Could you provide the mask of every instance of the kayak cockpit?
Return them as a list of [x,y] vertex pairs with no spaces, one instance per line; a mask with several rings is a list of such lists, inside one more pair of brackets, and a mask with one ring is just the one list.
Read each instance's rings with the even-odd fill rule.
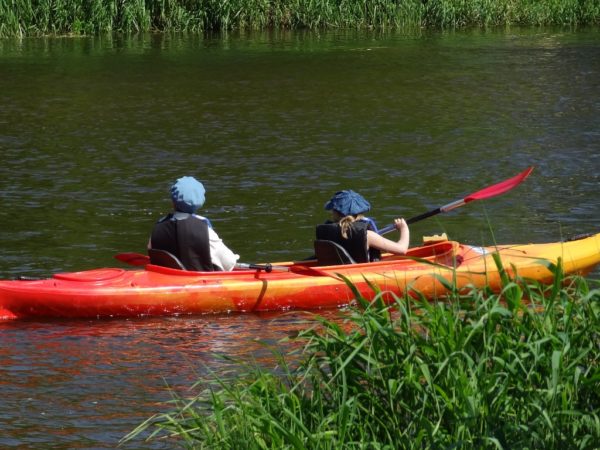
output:
[[102,269],[87,270],[78,272],[62,273],[54,274],[53,277],[55,279],[67,281],[94,282],[100,282],[113,280],[123,275],[126,271],[120,268],[100,268]]
[[[403,266],[422,265],[424,260],[434,263],[455,267],[460,264],[461,259],[459,253],[460,246],[457,242],[445,240],[433,242],[424,246],[412,248],[404,255],[383,254],[381,261],[364,263],[321,265],[317,259],[272,263],[273,272],[291,272],[300,274],[312,269],[325,270],[359,268],[363,270],[368,267],[375,268],[388,265],[391,263],[395,266],[399,264]],[[193,271],[185,270],[153,264],[149,264],[145,266],[145,271],[156,272],[167,275],[186,276],[201,276],[208,279],[217,278],[231,278],[246,277],[250,274],[256,275],[261,269],[236,268],[231,272],[215,271]]]

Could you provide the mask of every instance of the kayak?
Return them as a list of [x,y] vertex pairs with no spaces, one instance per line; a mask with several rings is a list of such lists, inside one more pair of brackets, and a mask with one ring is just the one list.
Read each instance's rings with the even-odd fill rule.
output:
[[395,295],[425,296],[430,299],[443,298],[447,293],[447,286],[453,282],[460,291],[486,286],[498,293],[502,287],[501,276],[493,255],[498,255],[509,275],[545,283],[554,280],[549,263],[555,264],[561,259],[564,273],[586,275],[600,263],[600,233],[564,242],[537,244],[500,245],[486,247],[469,245],[442,239],[435,240],[411,249],[403,256],[385,254],[379,262],[325,266],[319,266],[316,260],[274,263],[275,270],[240,269],[229,272],[194,272],[148,264],[139,269],[103,268],[67,273],[57,273],[50,278],[37,280],[0,280],[0,316],[12,319],[43,318],[112,318],[285,310],[294,309],[310,310],[341,307],[352,303],[355,295],[344,279],[351,281],[362,295],[370,299],[375,297],[374,284],[390,299]]

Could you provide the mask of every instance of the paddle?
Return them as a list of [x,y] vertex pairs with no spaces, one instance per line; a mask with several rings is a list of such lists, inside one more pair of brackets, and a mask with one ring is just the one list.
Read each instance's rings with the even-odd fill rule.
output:
[[[119,253],[114,256],[116,259],[127,264],[135,266],[144,266],[151,263],[149,256],[142,254],[131,252]],[[289,271],[288,266],[275,266],[269,263],[263,265],[259,264],[243,263],[236,263],[236,267],[240,269],[251,270],[263,270],[268,273],[274,270],[285,271]]]
[[[465,197],[447,204],[406,220],[407,224],[411,224],[425,219],[438,214],[447,212],[464,205],[472,201],[486,199],[500,195],[514,188],[526,179],[533,170],[533,165],[515,176],[501,182],[480,190]],[[391,224],[386,226],[377,232],[381,235],[385,234],[395,229],[395,225]]]
[[116,259],[129,265],[136,266],[144,266],[150,263],[150,259],[149,256],[142,254],[130,252],[125,253],[121,253],[114,255]]

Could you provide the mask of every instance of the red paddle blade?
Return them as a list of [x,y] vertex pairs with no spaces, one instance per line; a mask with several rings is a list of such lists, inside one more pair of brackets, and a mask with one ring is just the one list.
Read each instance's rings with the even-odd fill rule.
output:
[[504,193],[514,188],[527,178],[533,170],[533,165],[519,174],[511,178],[471,194],[464,198],[465,203],[476,200],[480,200],[496,196]]
[[131,252],[129,253],[120,253],[113,256],[118,260],[127,264],[135,266],[144,266],[150,263],[150,258],[146,255]]

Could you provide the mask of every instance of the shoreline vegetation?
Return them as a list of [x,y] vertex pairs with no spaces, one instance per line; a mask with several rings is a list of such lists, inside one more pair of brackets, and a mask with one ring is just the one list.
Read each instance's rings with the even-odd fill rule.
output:
[[593,449],[600,440],[600,288],[591,289],[593,281],[576,276],[565,278],[559,265],[548,264],[555,277],[552,285],[533,283],[503,271],[503,289],[499,295],[480,288],[466,294],[454,291],[445,301],[431,302],[424,298],[394,297],[384,305],[383,295],[374,285],[375,300],[369,301],[353,288],[357,303],[346,324],[318,319],[318,324],[290,338],[297,353],[290,358],[285,349],[273,350],[277,367],[264,369],[251,361],[239,361],[239,368],[228,374],[209,374],[195,384],[191,398],[174,397],[169,412],[154,415],[125,437],[122,442],[160,439],[185,448],[254,449],[346,449],[350,448],[459,449],[507,449],[512,448]]
[[199,33],[215,31],[282,29],[341,29],[345,28],[366,29],[375,28],[390,29],[428,28],[432,29],[509,26],[576,26],[600,24],[600,3],[596,0],[374,0],[366,2],[362,0],[94,0],[0,0],[0,37],[16,37],[50,35],[92,35],[115,32],[129,33],[148,32],[182,32]]

